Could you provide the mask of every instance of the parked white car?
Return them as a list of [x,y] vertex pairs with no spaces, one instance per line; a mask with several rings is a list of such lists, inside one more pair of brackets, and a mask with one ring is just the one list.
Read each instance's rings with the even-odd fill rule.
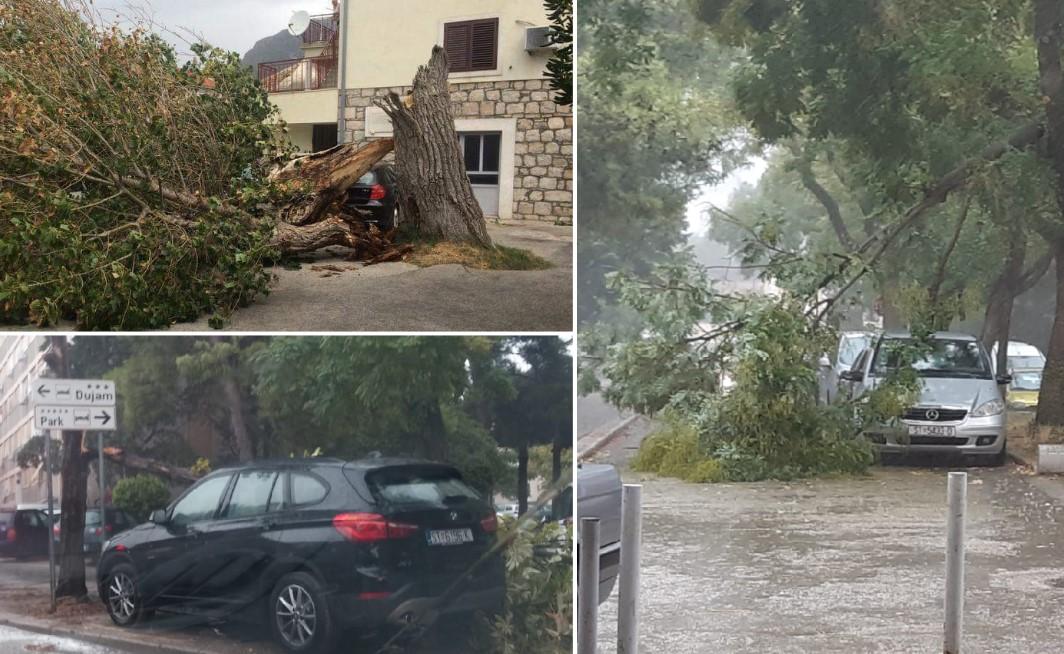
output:
[[[1018,370],[1041,370],[1045,367],[1046,358],[1040,349],[1027,343],[1016,341],[1009,341],[1007,351],[1007,368],[1006,372],[1011,373]],[[998,346],[994,344],[990,356],[992,365],[996,373]]]

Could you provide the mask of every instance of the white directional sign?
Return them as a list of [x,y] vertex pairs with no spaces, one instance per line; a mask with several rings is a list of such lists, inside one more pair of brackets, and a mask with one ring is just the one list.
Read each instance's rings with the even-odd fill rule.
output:
[[52,405],[37,404],[35,411],[35,425],[38,430],[72,430],[109,431],[116,430],[115,412],[113,407],[99,407]]
[[115,382],[108,380],[40,379],[35,382],[33,391],[35,403],[39,405],[44,404],[70,406],[115,407],[116,402]]

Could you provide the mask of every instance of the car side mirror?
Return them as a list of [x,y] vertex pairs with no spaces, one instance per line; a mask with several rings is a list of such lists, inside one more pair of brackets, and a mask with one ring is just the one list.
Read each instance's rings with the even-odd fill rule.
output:
[[1012,375],[1008,374],[997,375],[996,381],[998,385],[1008,385],[1012,383],[1013,379]]
[[862,382],[864,379],[864,374],[859,371],[848,370],[844,371],[840,374],[840,379],[847,381],[856,382]]
[[167,513],[165,509],[160,509],[152,512],[149,519],[153,523],[159,525],[164,525],[168,523]]

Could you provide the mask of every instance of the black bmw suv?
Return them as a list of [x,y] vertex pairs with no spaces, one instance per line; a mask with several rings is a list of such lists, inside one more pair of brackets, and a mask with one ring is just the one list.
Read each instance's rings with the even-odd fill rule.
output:
[[[198,481],[166,509],[154,512],[149,521],[106,542],[96,574],[99,594],[115,624],[129,627],[158,608],[222,618],[251,610],[266,619],[277,641],[290,652],[328,652],[342,632],[379,633],[414,620],[422,624],[441,615],[501,612],[506,591],[503,558],[492,550],[497,526],[495,510],[464,482],[456,468],[418,460],[377,458],[355,461],[317,458],[261,462],[217,471]],[[441,595],[457,582],[458,586],[441,601]]]

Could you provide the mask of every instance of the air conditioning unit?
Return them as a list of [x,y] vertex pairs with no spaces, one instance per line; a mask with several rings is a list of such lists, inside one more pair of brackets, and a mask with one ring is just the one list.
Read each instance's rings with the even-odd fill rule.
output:
[[525,48],[527,52],[535,52],[558,49],[558,44],[552,43],[551,36],[551,27],[533,27],[526,29],[526,43]]

